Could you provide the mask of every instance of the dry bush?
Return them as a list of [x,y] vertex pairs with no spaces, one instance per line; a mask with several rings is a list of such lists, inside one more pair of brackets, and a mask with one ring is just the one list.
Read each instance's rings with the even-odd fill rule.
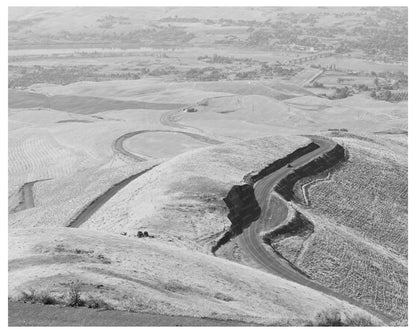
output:
[[60,304],[60,301],[55,297],[45,290],[38,292],[37,292],[33,289],[29,289],[29,291],[23,291],[21,295],[18,299],[20,301],[27,303],[39,303],[43,304],[48,305]]
[[104,301],[103,299],[90,296],[89,297],[85,302],[85,306],[89,308],[98,309],[109,310],[113,310],[114,308],[112,305]]
[[85,301],[81,297],[81,283],[78,281],[72,281],[70,284],[68,294],[67,305],[71,307],[80,307],[85,305]]
[[163,284],[164,289],[173,292],[184,292],[191,291],[191,288],[188,286],[186,286],[179,282],[179,281],[172,280],[168,282]]
[[347,316],[343,314],[338,310],[334,309],[327,310],[323,310],[317,314],[314,321],[310,322],[307,326],[377,326],[370,317],[365,315],[356,313],[351,316]]
[[224,293],[217,292],[216,294],[215,292],[214,298],[227,302],[233,301],[234,299],[234,298],[228,295],[222,294]]
[[316,315],[314,325],[317,326],[345,326],[343,322],[342,323],[341,313],[337,310],[324,310]]
[[360,314],[355,314],[350,317],[348,315],[345,321],[346,326],[377,326],[371,318],[371,317]]

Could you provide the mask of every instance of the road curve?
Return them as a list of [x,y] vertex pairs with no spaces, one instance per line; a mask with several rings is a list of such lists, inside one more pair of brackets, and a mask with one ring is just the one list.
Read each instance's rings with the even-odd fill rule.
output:
[[386,315],[364,305],[350,298],[340,294],[326,287],[313,282],[300,272],[293,268],[283,259],[278,258],[263,241],[260,235],[261,231],[266,231],[283,222],[287,214],[287,208],[286,203],[283,199],[279,198],[279,210],[283,210],[284,214],[278,214],[278,220],[271,221],[267,217],[267,207],[270,196],[277,182],[289,174],[293,169],[304,165],[321,155],[331,150],[336,144],[335,142],[321,138],[313,137],[313,141],[320,146],[318,149],[306,154],[291,162],[292,168],[284,167],[261,179],[254,184],[254,190],[255,196],[261,208],[261,214],[258,220],[254,222],[247,228],[243,232],[238,241],[241,248],[247,254],[262,268],[271,273],[300,284],[306,286],[342,300],[362,308],[376,316],[386,323],[390,322],[394,319]]
[[135,154],[125,149],[123,144],[125,140],[132,137],[140,134],[154,132],[177,133],[185,135],[202,142],[210,144],[220,144],[223,142],[201,135],[182,131],[170,130],[138,130],[140,131],[135,131],[127,133],[121,136],[114,141],[112,146],[114,153],[120,153],[124,155],[133,159],[133,160],[141,162],[146,161],[146,158]]

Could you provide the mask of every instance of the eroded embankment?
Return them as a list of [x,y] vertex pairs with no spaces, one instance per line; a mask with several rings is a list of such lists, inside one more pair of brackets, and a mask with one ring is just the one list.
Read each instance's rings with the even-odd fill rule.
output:
[[156,165],[137,174],[135,174],[114,185],[105,192],[99,196],[91,202],[67,224],[67,227],[76,228],[80,226],[85,222],[102,206],[110,199],[120,190],[127,185],[132,181],[138,177],[153,169]]
[[281,168],[300,157],[315,150],[319,148],[319,145],[314,142],[298,149],[284,157],[273,162],[258,172],[256,173],[250,173],[244,176],[243,180],[248,184],[252,185],[259,180]]
[[229,229],[212,248],[212,252],[215,253],[218,249],[232,238],[242,233],[243,229],[249,226],[252,222],[257,220],[260,217],[261,209],[256,199],[253,186],[249,184],[242,185],[234,185],[224,199],[223,199],[229,210],[228,218],[231,222],[231,226]]
[[347,155],[345,149],[341,146],[337,144],[334,148],[322,155],[302,166],[296,169],[278,182],[274,190],[281,195],[286,201],[296,201],[296,197],[294,191],[294,186],[299,180],[303,178],[312,176],[317,175],[322,172],[334,167],[339,163],[347,159]]
[[291,217],[286,221],[288,222],[278,226],[274,229],[265,233],[263,236],[263,242],[272,247],[272,248],[277,255],[283,259],[295,270],[308,277],[310,277],[303,272],[294,264],[299,256],[304,246],[305,241],[314,233],[314,224],[306,218],[303,214],[296,210],[295,210]]

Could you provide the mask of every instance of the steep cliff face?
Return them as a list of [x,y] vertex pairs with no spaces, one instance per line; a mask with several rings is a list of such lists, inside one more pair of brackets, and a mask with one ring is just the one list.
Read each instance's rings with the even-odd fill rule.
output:
[[257,220],[260,217],[261,209],[255,197],[253,185],[245,184],[243,185],[234,185],[224,199],[223,199],[229,210],[228,218],[231,222],[231,226],[227,232],[223,236],[212,249],[213,253],[220,247],[229,241],[233,237],[242,233],[243,229],[249,226],[252,222]]
[[279,169],[283,167],[292,161],[302,156],[319,148],[319,145],[313,142],[305,146],[300,148],[294,151],[283,158],[277,160],[273,162],[258,172],[253,174],[248,174],[244,177],[244,181],[248,184],[252,185],[259,180]]
[[256,220],[259,218],[261,211],[260,207],[255,197],[254,190],[253,186],[246,184],[240,186],[236,185],[232,187],[226,198],[223,199],[229,209],[228,217],[232,224],[232,229],[236,232],[241,232],[243,228],[248,226],[251,222]]
[[291,173],[284,178],[276,185],[275,190],[278,193],[287,201],[296,201],[296,197],[293,189],[296,182],[305,177],[313,176],[318,174],[337,165],[338,163],[347,160],[347,155],[345,149],[341,146],[337,144],[333,149],[321,156],[315,159],[303,166],[296,169]]

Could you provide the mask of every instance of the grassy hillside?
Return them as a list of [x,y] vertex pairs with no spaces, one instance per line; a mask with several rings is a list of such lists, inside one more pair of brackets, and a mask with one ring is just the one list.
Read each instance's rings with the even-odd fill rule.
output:
[[222,199],[233,185],[241,183],[244,175],[251,171],[260,169],[272,161],[308,143],[309,139],[302,137],[282,137],[277,136],[232,144],[228,144],[195,150],[178,156],[160,165],[127,186],[97,212],[82,228],[96,229],[118,232],[126,231],[130,234],[135,234],[139,230],[147,230],[151,233],[182,246],[209,251],[199,247],[209,245],[230,223],[227,217],[227,209]]
[[155,239],[138,239],[79,229],[54,229],[34,228],[11,230],[9,237],[9,296],[14,299],[19,298],[21,292],[32,288],[37,292],[45,292],[58,300],[65,298],[72,282],[79,281],[81,297],[105,301],[118,309],[173,315],[182,315],[223,319],[229,319],[275,325],[302,324],[313,318],[316,313],[326,309],[337,309],[346,314],[365,313],[361,310],[314,291],[269,274],[215,257],[170,246]]

